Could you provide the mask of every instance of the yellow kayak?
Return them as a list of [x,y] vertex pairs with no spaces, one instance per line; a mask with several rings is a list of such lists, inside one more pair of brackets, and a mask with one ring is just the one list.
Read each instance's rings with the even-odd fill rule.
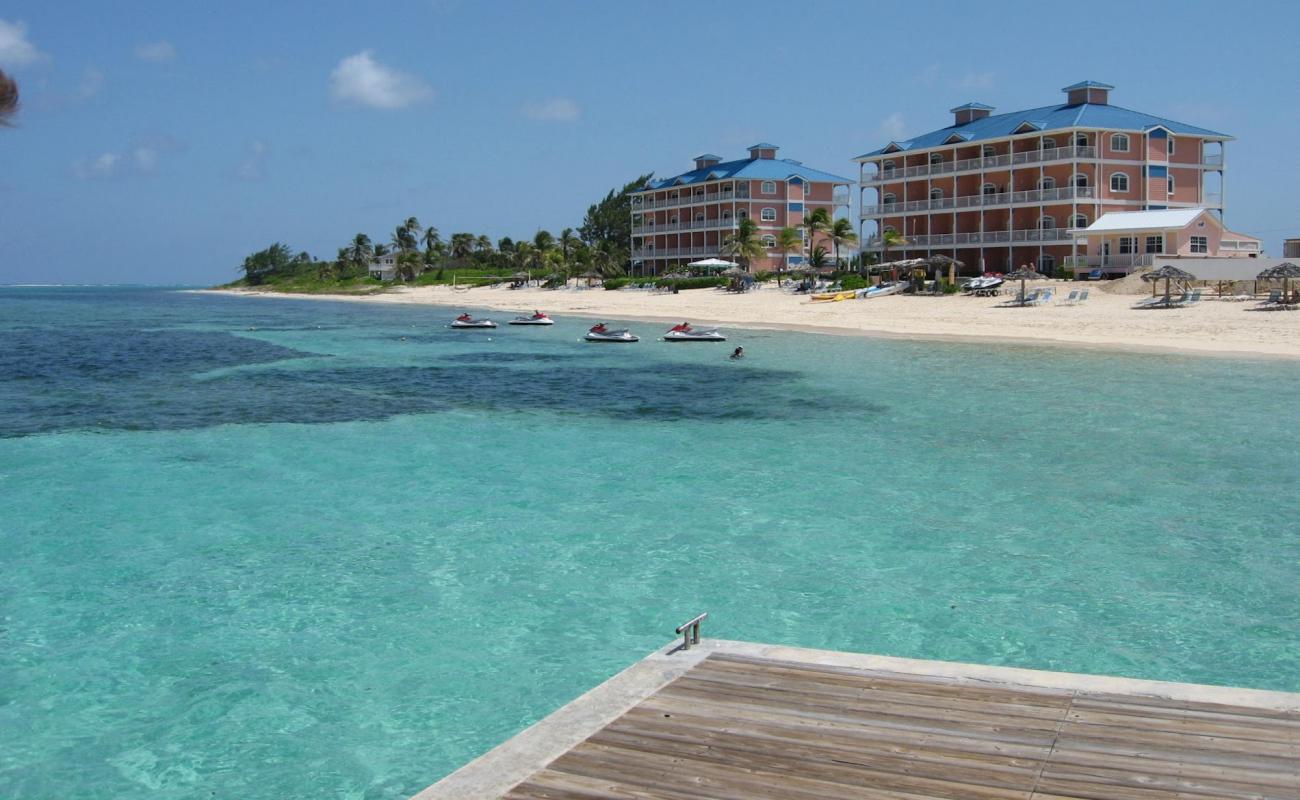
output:
[[814,302],[835,302],[852,299],[856,296],[856,292],[851,290],[834,293],[818,294],[812,295],[811,300]]

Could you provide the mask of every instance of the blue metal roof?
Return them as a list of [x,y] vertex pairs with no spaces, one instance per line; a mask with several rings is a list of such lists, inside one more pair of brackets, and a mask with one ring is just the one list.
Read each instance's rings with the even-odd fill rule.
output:
[[[853,180],[811,168],[790,159],[742,159],[717,164],[683,173],[676,176],[650,181],[643,190],[654,190],[676,185],[689,185],[713,180],[739,178],[766,180],[785,180],[793,176],[812,182],[830,182],[840,184],[853,184]],[[755,148],[771,147],[760,145]]]
[[1068,92],[1081,89],[1091,89],[1114,90],[1114,86],[1097,81],[1085,80],[1063,88],[1061,92]]
[[694,160],[710,160],[721,161],[721,157],[710,153],[706,153],[701,155],[696,156]]
[[777,145],[766,143],[760,143],[749,146],[748,150],[761,149],[779,149]]
[[970,102],[950,109],[950,113],[954,113],[965,110],[986,110],[990,111],[994,110],[994,107],[984,104],[976,102]]
[[904,152],[942,146],[956,133],[969,134],[969,141],[988,140],[1012,135],[1025,125],[1043,132],[1073,128],[1092,128],[1124,130],[1141,132],[1156,127],[1163,127],[1175,134],[1233,138],[1225,134],[1152,115],[1106,104],[1081,103],[1050,106],[990,116],[932,131],[905,141],[897,141],[857,157],[867,158],[883,154],[892,147]]

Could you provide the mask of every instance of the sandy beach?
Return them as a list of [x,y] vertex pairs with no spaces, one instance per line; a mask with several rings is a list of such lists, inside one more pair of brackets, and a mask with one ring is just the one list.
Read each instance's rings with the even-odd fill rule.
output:
[[599,287],[552,290],[498,286],[455,290],[446,286],[400,288],[372,295],[299,295],[231,289],[239,294],[268,297],[434,305],[521,313],[540,309],[552,314],[599,318],[724,325],[734,327],[801,330],[821,333],[962,341],[1014,341],[1136,351],[1173,351],[1223,356],[1300,359],[1300,312],[1259,310],[1259,303],[1206,299],[1187,309],[1135,310],[1133,306],[1143,295],[1110,293],[1091,283],[1089,300],[1078,306],[1058,305],[1056,301],[1084,284],[1054,281],[1055,298],[1050,306],[1007,307],[1007,297],[929,296],[899,296],[819,304],[769,285],[741,296],[716,290],[692,290],[676,294],[634,290],[606,291]]

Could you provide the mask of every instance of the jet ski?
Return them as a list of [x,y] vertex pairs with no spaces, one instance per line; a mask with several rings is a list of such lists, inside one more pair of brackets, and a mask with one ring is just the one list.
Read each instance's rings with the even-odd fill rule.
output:
[[965,284],[964,291],[973,296],[989,296],[996,295],[1000,292],[1000,288],[1005,282],[1003,277],[999,275],[985,275],[974,279]]
[[887,282],[865,289],[857,290],[858,299],[868,299],[896,294],[902,291],[906,288],[907,284],[901,281],[895,282]]
[[674,327],[664,334],[663,340],[667,342],[686,342],[690,341],[709,342],[724,342],[727,338],[716,329],[699,330],[694,328],[687,323],[682,323]]
[[496,323],[488,319],[476,319],[467,313],[464,313],[451,322],[450,327],[456,329],[490,329],[498,327]]
[[622,342],[629,343],[639,341],[639,337],[631,333],[629,329],[610,329],[603,323],[599,323],[590,329],[584,337],[587,342],[610,342],[617,343]]
[[509,325],[523,325],[546,326],[553,325],[554,321],[549,316],[542,312],[538,311],[533,314],[525,316],[519,316],[509,321]]

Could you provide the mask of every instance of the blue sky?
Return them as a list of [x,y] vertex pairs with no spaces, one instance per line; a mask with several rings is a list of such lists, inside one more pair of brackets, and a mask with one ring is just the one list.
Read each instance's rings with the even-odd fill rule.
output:
[[950,107],[975,99],[1006,111],[1058,102],[1061,87],[1084,78],[1113,83],[1112,103],[1231,133],[1227,187],[1229,227],[1260,236],[1275,255],[1284,236],[1300,236],[1300,164],[1293,142],[1300,125],[1300,53],[1292,39],[1300,14],[1291,3],[1174,2],[1054,4],[709,3],[475,2],[456,0],[269,2],[10,0],[0,6],[0,67],[18,77],[25,99],[18,127],[0,134],[0,282],[211,282],[233,278],[244,255],[278,240],[328,258],[358,230],[382,239],[408,215],[441,229],[518,237],[579,224],[588,204],[640,172],[674,175],[704,150],[735,158],[756,140],[776,142],[784,155],[842,175],[857,175],[850,158],[888,141],[947,125]]

